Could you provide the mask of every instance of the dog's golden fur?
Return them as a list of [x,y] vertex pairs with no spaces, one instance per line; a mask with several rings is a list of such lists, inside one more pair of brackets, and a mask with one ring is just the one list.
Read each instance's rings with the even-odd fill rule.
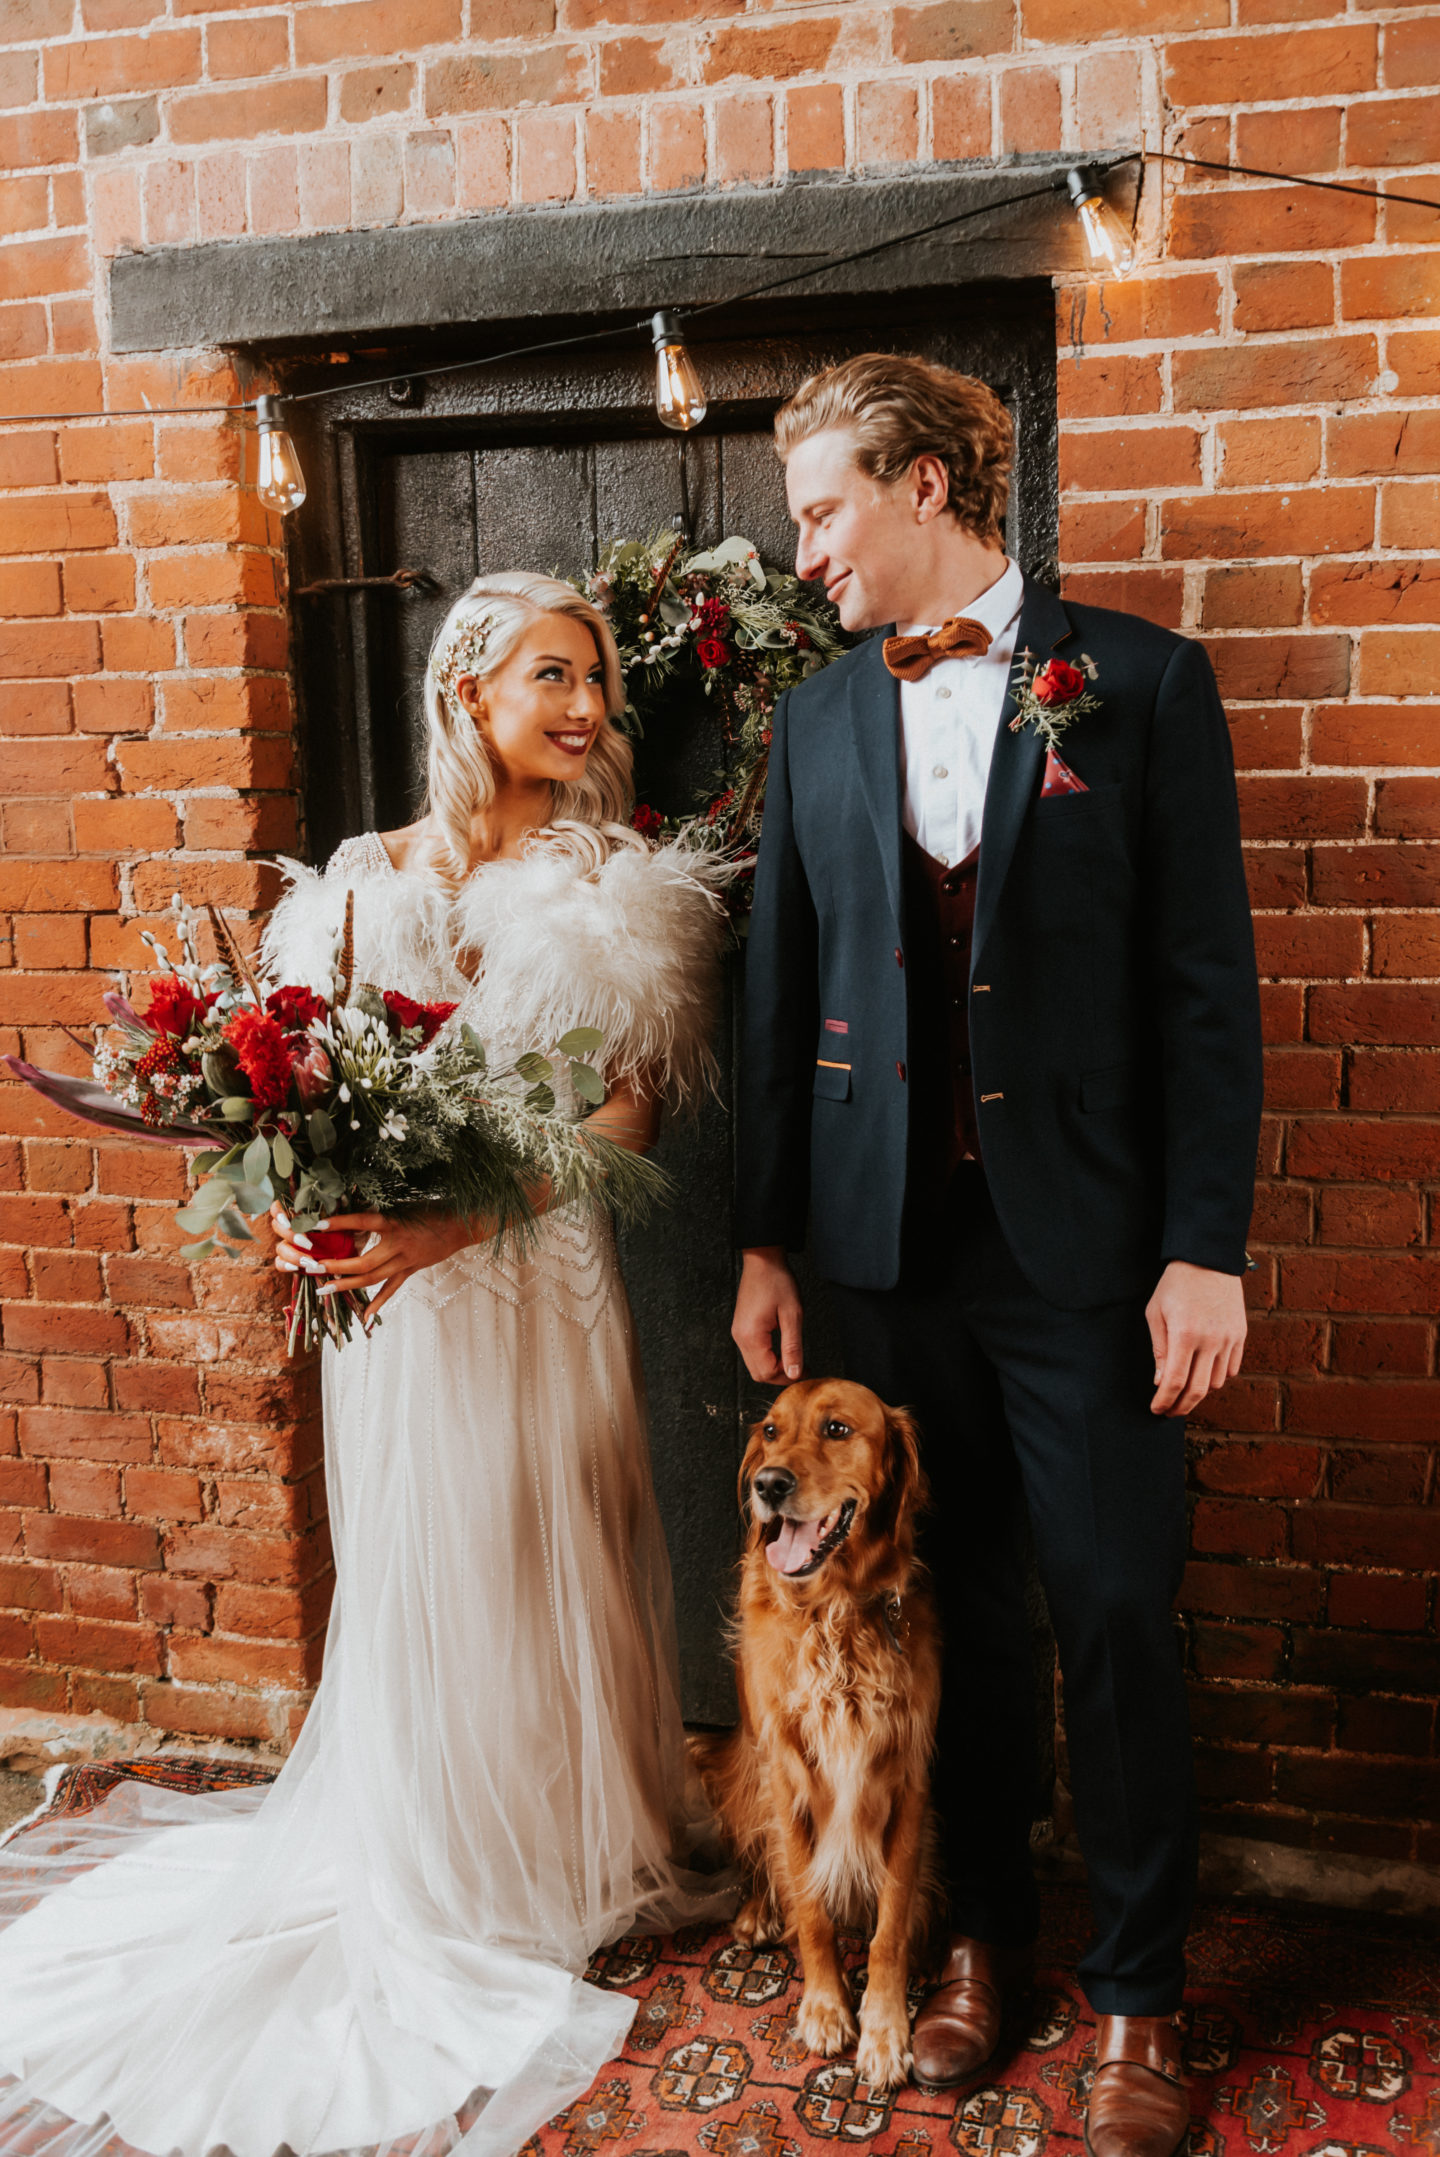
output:
[[[797,2028],[812,2050],[834,2056],[857,2037],[857,2026],[835,1942],[836,1924],[871,1931],[868,1979],[858,2028],[857,2070],[877,2091],[903,2083],[910,2065],[908,1976],[931,1940],[937,1904],[928,1777],[941,1682],[938,1628],[925,1576],[914,1556],[914,1517],[925,1491],[912,1419],[855,1383],[827,1380],[792,1384],[753,1428],[740,1475],[751,1513],[735,1630],[740,1726],[729,1736],[696,1740],[697,1764],[751,1889],[735,1927],[741,1938],[796,1941],[804,1985]],[[850,1507],[849,1532],[803,1577],[786,1576],[767,1561],[767,1545],[782,1533],[782,1518],[813,1524]],[[756,1475],[779,1469],[795,1480],[773,1505],[753,1487]]]

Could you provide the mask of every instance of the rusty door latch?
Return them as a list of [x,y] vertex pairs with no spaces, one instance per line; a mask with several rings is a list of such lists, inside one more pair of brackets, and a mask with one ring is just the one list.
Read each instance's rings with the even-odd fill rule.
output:
[[294,588],[293,597],[312,596],[335,592],[369,589],[413,590],[421,593],[440,590],[438,580],[423,570],[403,568],[387,575],[323,578]]

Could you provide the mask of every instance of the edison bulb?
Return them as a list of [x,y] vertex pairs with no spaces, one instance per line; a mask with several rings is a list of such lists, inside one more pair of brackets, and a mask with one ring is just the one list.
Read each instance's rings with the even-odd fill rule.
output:
[[1136,250],[1133,236],[1091,175],[1076,168],[1067,173],[1066,183],[1070,198],[1079,216],[1092,262],[1102,272],[1123,278],[1133,266]]
[[656,379],[655,400],[657,415],[664,426],[676,432],[688,432],[699,426],[706,414],[707,402],[699,376],[675,316],[667,311],[660,311],[652,317],[652,334],[656,356]]
[[280,422],[280,400],[262,395],[257,402],[257,423],[259,430],[257,492],[267,506],[282,514],[296,510],[306,498],[306,483],[293,440]]

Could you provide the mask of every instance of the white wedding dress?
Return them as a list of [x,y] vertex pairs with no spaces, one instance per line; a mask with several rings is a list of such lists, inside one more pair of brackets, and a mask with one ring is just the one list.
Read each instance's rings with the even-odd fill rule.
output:
[[[607,1225],[573,1211],[546,1216],[534,1255],[519,1263],[476,1246],[410,1280],[369,1337],[323,1353],[326,1471],[338,1577],[322,1683],[295,1750],[272,1786],[191,1796],[123,1782],[93,1814],[21,1835],[0,1857],[0,2151],[26,2157],[90,2157],[131,2147],[158,2157],[403,2150],[406,2157],[504,2157],[587,2086],[622,2043],[636,2003],[582,1980],[593,1950],[630,1928],[665,1930],[730,1908],[724,1876],[686,1868],[705,1847],[704,1809],[687,1769],[676,1692],[668,1565],[650,1481],[636,1343]],[[327,989],[346,888],[354,890],[358,977],[423,998],[452,997],[500,1053],[549,1043],[577,1023],[603,1028],[607,1074],[651,1067],[680,1091],[703,1082],[714,989],[717,908],[695,856],[614,848],[578,834],[573,847],[479,868],[452,902],[429,880],[396,871],[375,835],[345,844],[322,877],[298,868],[265,939],[269,975]]]

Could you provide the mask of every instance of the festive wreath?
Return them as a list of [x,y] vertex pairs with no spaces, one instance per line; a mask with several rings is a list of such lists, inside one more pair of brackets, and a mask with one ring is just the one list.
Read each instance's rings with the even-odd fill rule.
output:
[[[780,694],[840,655],[851,643],[832,608],[788,571],[766,564],[751,541],[734,535],[712,549],[690,552],[685,537],[662,531],[647,538],[614,540],[580,589],[606,614],[619,646],[628,699],[622,723],[635,738],[693,717],[700,694],[718,708],[724,759],[713,790],[686,819],[665,815],[649,804],[638,804],[632,821],[646,836],[660,840],[685,828],[705,846],[752,848],[759,834],[774,709]],[[749,877],[739,877],[732,886],[732,905],[741,913],[749,906]]]

